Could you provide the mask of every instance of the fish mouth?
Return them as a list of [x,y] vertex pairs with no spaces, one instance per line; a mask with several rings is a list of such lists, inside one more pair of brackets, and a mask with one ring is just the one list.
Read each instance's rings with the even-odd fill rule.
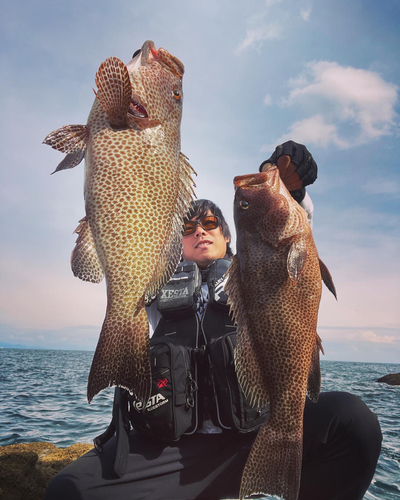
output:
[[267,170],[269,171],[252,174],[248,174],[240,176],[236,176],[234,179],[234,186],[235,190],[239,188],[247,189],[252,188],[261,188],[265,185],[272,187],[274,187],[276,183],[279,183],[279,171],[276,166],[274,166]]
[[137,118],[148,118],[148,114],[146,110],[142,104],[139,101],[136,96],[132,96],[131,98],[131,102],[128,111],[128,113],[132,115]]
[[148,40],[143,45],[140,51],[137,51],[135,56],[127,66],[129,72],[138,71],[141,66],[147,66],[154,62],[156,62],[175,75],[182,79],[184,72],[184,65],[179,59],[169,53],[166,49],[162,48],[156,49],[153,41]]

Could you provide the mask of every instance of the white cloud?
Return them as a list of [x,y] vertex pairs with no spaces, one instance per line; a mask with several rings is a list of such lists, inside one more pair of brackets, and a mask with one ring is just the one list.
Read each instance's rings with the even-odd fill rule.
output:
[[383,330],[379,332],[374,329],[367,329],[348,327],[330,328],[319,326],[318,329],[323,332],[323,338],[331,341],[352,343],[356,341],[358,343],[362,342],[376,344],[385,344],[400,345],[400,338],[399,331],[395,329],[390,329],[387,331]]
[[270,23],[268,25],[248,30],[244,39],[238,46],[235,50],[235,54],[239,55],[247,49],[252,48],[260,49],[263,41],[277,39],[281,38],[282,34],[282,27],[277,23]]
[[305,21],[309,21],[310,16],[312,11],[312,7],[311,3],[307,3],[303,8],[301,8],[300,14],[301,18]]
[[302,144],[313,145],[321,147],[326,147],[332,143],[341,149],[346,149],[350,147],[347,141],[339,137],[337,126],[333,124],[326,123],[324,117],[320,114],[296,122],[291,125],[289,132],[284,134],[273,141],[273,143],[263,146],[261,150],[263,152],[268,152],[274,149],[276,144],[280,144],[288,140],[293,140]]
[[267,94],[264,99],[263,104],[264,102],[264,105],[268,106],[272,104],[272,99],[270,95],[268,94]]
[[392,335],[379,335],[372,330],[360,330],[354,334],[353,338],[357,340],[368,342],[377,343],[392,344],[400,342],[400,338]]
[[307,64],[306,72],[295,79],[291,80],[290,84],[293,88],[285,102],[288,106],[301,102],[315,104],[315,98],[321,98],[328,103],[333,119],[340,123],[356,124],[359,128],[359,134],[355,143],[362,144],[385,135],[391,135],[394,129],[396,116],[394,108],[398,97],[398,87],[385,81],[378,73],[358,68],[342,66],[335,62],[319,61]]

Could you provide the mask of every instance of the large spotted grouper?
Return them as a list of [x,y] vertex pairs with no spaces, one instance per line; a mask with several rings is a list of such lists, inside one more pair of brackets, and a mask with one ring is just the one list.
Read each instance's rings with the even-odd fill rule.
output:
[[192,176],[194,172],[180,150],[180,127],[182,112],[182,81],[184,65],[163,48],[156,49],[152,41],[147,41],[127,66],[116,57],[110,57],[101,64],[95,78],[98,90],[87,124],[66,126],[49,134],[43,142],[67,154],[55,171],[75,167],[85,156],[85,184],[84,188],[86,215],[77,228],[78,237],[71,259],[73,274],[83,280],[98,283],[105,275],[107,288],[107,306],[105,318],[89,375],[87,394],[89,403],[99,391],[111,386],[119,386],[127,389],[146,405],[151,393],[148,323],[144,307],[146,301],[155,296],[171,277],[180,259],[182,221],[194,196]]
[[329,271],[319,259],[305,211],[294,201],[281,180],[277,167],[272,167],[266,172],[241,176],[234,178],[235,192],[234,213],[237,236],[237,253],[230,267],[226,289],[238,330],[235,365],[241,387],[253,405],[261,409],[270,404],[270,416],[259,432],[251,450],[242,476],[240,498],[259,493],[273,495],[289,500],[297,500],[299,491],[302,455],[303,415],[306,392],[314,403],[318,400],[320,389],[320,375],[319,352],[323,348],[316,330],[321,291],[321,277],[335,295],[335,290]]

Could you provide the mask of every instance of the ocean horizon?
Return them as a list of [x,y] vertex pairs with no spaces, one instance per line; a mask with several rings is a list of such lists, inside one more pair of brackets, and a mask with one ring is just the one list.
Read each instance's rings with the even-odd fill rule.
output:
[[[98,394],[89,406],[86,399],[86,389],[87,379],[94,351],[88,351],[33,348],[9,348],[4,346],[0,348],[0,398],[1,402],[0,423],[0,445],[45,441],[50,442],[60,447],[66,447],[76,443],[91,443],[95,437],[103,432],[111,420],[112,404],[114,390],[110,388]],[[322,391],[340,390],[350,392],[360,397],[379,418],[383,435],[383,442],[381,454],[373,481],[364,500],[400,500],[400,387],[377,383],[377,379],[389,373],[400,372],[400,364],[390,363],[373,363],[321,360]]]

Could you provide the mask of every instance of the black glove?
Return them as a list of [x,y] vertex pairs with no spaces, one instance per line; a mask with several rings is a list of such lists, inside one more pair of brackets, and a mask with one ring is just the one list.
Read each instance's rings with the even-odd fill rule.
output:
[[[301,188],[313,183],[317,177],[317,165],[311,154],[304,145],[292,141],[288,141],[276,147],[276,148],[271,157],[263,162],[260,166],[259,170],[262,171],[263,167],[266,163],[276,164],[279,168],[282,179],[285,183],[286,179],[283,170],[286,171],[291,165],[298,175],[297,179],[298,181],[295,189]],[[282,162],[278,162],[279,158],[286,155],[290,157],[290,161]],[[292,181],[297,180],[292,177]],[[301,180],[301,186],[298,185]],[[290,186],[286,187],[290,190]],[[296,164],[293,166],[290,164]]]

